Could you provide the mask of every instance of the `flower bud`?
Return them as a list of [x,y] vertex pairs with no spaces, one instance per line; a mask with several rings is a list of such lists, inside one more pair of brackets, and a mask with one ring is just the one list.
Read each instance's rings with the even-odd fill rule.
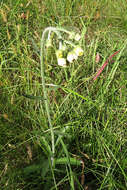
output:
[[69,39],[73,40],[75,37],[75,32],[70,32],[69,37]]
[[76,34],[74,39],[77,41],[79,41],[81,37],[78,33]]

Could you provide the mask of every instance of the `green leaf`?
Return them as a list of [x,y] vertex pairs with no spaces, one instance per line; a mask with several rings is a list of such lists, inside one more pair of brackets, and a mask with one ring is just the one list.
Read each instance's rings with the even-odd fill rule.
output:
[[45,137],[40,137],[40,141],[41,145],[40,145],[42,149],[43,149],[46,154],[48,153],[48,156],[52,156],[52,152],[49,144],[46,140]]
[[43,100],[45,99],[41,96],[35,96],[27,94],[23,94],[24,97],[29,99],[36,100]]
[[60,158],[55,160],[55,164],[68,164],[68,160],[70,164],[71,165],[79,165],[80,166],[81,165],[81,161],[71,157],[70,158],[64,157],[62,158]]

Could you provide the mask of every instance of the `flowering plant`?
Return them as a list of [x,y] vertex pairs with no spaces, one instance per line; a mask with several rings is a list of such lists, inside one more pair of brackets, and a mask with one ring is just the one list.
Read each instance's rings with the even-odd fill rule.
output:
[[[67,30],[63,28],[49,27],[45,29],[42,35],[41,42],[40,54],[41,72],[42,84],[44,96],[45,106],[49,123],[51,134],[52,151],[51,160],[53,165],[55,151],[54,134],[53,128],[50,115],[49,105],[48,100],[47,91],[45,83],[44,63],[44,56],[45,52],[49,47],[53,47],[54,45],[53,43],[55,42],[56,43],[58,48],[54,51],[56,51],[56,56],[58,65],[64,68],[67,66],[67,62],[70,63],[74,62],[73,61],[78,59],[78,57],[83,55],[83,50],[81,47],[82,38],[80,34],[76,32]],[[56,40],[52,38],[55,36],[57,38]],[[85,31],[82,33],[82,37],[84,35]],[[56,35],[51,35],[54,33]]]
[[[73,31],[72,32],[67,30],[58,28],[50,27],[49,26],[48,37],[46,41],[46,48],[53,47],[53,42],[51,33],[52,34],[54,32],[58,38],[57,42],[59,47],[58,48],[56,51],[56,56],[58,65],[65,68],[67,66],[67,62],[72,63],[73,61],[78,59],[78,57],[83,55],[83,50],[80,45],[81,39],[82,41],[81,36],[80,34]],[[67,35],[65,39],[65,37],[64,33],[66,33],[68,36]],[[70,40],[66,40],[67,37]]]

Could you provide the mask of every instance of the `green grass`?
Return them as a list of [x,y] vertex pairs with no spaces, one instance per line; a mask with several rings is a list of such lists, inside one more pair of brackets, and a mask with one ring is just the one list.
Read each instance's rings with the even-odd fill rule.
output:
[[[52,189],[65,190],[76,189],[123,190],[127,189],[127,81],[127,53],[126,49],[127,45],[126,39],[127,35],[127,5],[125,0],[118,1],[104,0],[100,1],[84,0],[76,1],[68,0],[45,0],[41,1],[37,0],[8,0],[0,2],[0,185],[1,189],[9,190],[13,189],[17,190],[22,189],[45,190]],[[70,28],[71,29],[78,28],[81,32],[86,26],[86,32],[83,39],[83,45],[84,55],[79,59],[64,69],[58,66],[54,50],[47,52],[45,62],[45,76],[46,84],[54,84],[60,86],[58,88],[47,86],[47,91],[52,125],[55,138],[55,162],[52,167],[50,159],[52,155],[51,132],[49,126],[43,98],[43,91],[41,82],[40,61],[39,55],[41,36],[44,29],[49,26]],[[120,52],[112,60],[97,79],[98,80],[92,81],[98,69],[102,66],[109,56],[120,49]],[[96,64],[95,59],[98,52],[100,56],[100,61]]]

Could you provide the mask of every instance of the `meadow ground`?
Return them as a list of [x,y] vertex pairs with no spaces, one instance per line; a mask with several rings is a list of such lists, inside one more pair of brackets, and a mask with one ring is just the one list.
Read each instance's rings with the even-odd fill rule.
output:
[[[91,0],[42,0],[1,0],[0,3],[0,189],[11,190],[41,190],[55,189],[60,190],[80,189],[91,190],[99,189],[110,190],[127,190],[127,82],[127,0],[121,0],[117,1],[111,0],[99,0],[95,1]],[[47,26],[62,27],[73,31],[76,27],[82,34],[82,48],[84,52],[83,56],[78,59],[64,68],[58,66],[55,54],[55,49],[51,48],[49,51],[45,52],[45,77],[51,121],[53,130],[49,127],[47,115],[43,98],[42,77],[40,70],[40,43],[42,33]],[[118,50],[120,50],[109,62],[107,66],[95,81],[93,78],[100,67],[104,64],[106,60]],[[54,165],[51,164],[52,150],[53,143],[55,148]],[[52,143],[51,130],[54,137],[54,142]],[[57,86],[48,86],[47,84],[53,84]]]

